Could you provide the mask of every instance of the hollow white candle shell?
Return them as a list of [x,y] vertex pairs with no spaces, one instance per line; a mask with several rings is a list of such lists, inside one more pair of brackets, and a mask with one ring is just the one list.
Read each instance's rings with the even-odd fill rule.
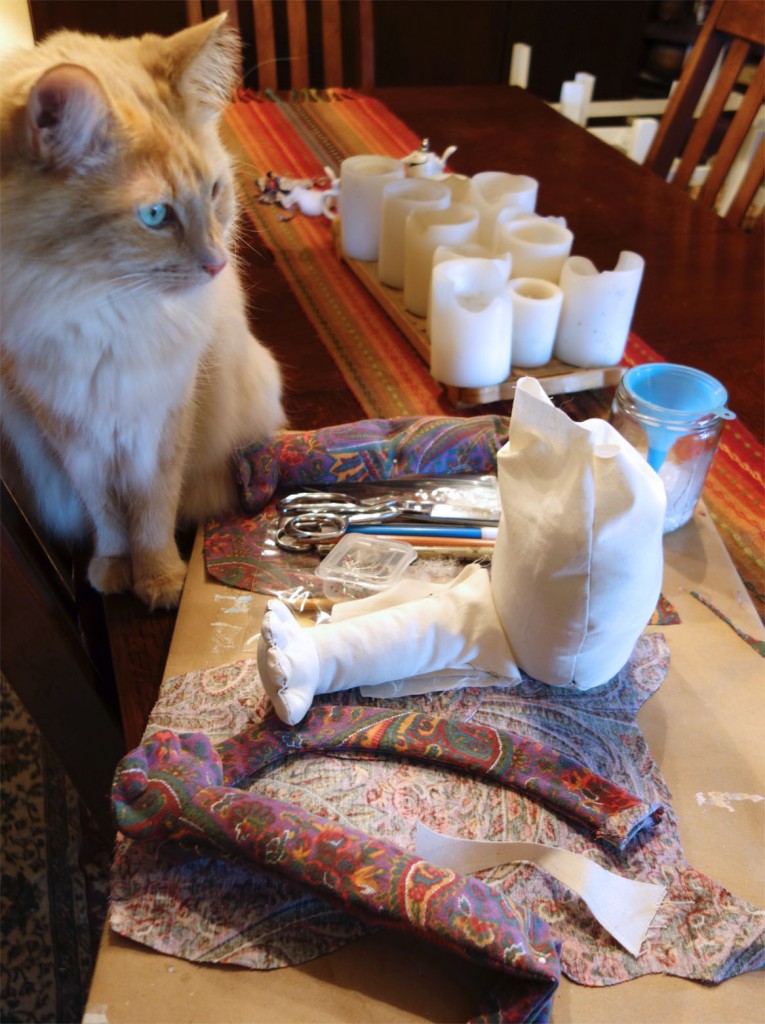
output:
[[599,272],[590,259],[579,256],[570,257],[564,265],[560,280],[563,298],[560,320],[554,348],[555,355],[564,362],[584,367],[617,365],[623,356],[644,270],[644,259],[634,252],[622,251],[614,270]]
[[446,185],[450,189],[453,203],[463,203],[470,204],[471,200],[472,183],[470,178],[464,175],[454,174],[443,174],[435,176],[436,180]]
[[508,282],[507,287],[513,304],[513,323],[512,344],[513,366],[531,368],[544,365],[551,360],[564,294],[559,286],[549,281],[531,278],[516,278]]
[[491,260],[495,264],[505,280],[509,279],[512,269],[512,258],[510,252],[496,253],[491,249],[476,243],[466,243],[455,245],[439,245],[434,252],[433,259],[434,266],[449,259],[464,258],[477,258]]
[[341,220],[341,244],[344,254],[350,258],[366,261],[376,261],[379,255],[380,232],[383,192],[386,183],[405,178],[405,170],[403,162],[387,156],[363,154],[347,158],[341,162],[339,208]]
[[498,226],[494,244],[500,249],[511,252],[513,260],[513,277],[527,277],[547,280],[557,284],[566,260],[570,256],[574,235],[567,227],[543,218],[518,217]]
[[405,235],[406,218],[414,210],[441,210],[450,205],[452,196],[447,185],[425,178],[408,178],[402,181],[394,181],[386,184],[383,190],[378,275],[381,282],[397,289],[404,289]]
[[493,243],[495,223],[498,215],[502,209],[509,207],[518,207],[529,214],[535,210],[538,190],[538,182],[529,176],[496,171],[487,171],[476,174],[471,180],[471,195],[470,202],[479,210],[480,218],[479,243],[490,247]]
[[[512,267],[512,259],[509,253],[495,254],[488,248],[477,243],[465,243],[460,245],[448,246],[442,245],[437,247],[433,256],[433,266],[450,259],[469,258],[477,258],[491,260],[496,266],[505,281],[509,279]],[[427,331],[429,338],[431,329],[430,320],[430,293],[429,298],[427,320]]]
[[412,210],[406,220],[405,241],[404,304],[407,310],[424,318],[427,314],[434,251],[440,245],[456,245],[475,241],[477,237],[479,217],[478,212],[470,205],[453,203],[444,210]]
[[512,346],[512,303],[501,272],[493,261],[476,258],[445,260],[433,268],[431,291],[431,374],[438,382],[457,387],[483,387],[502,383],[510,373]]
[[518,218],[535,219],[541,216],[535,213],[530,213],[519,206],[514,205],[501,208],[497,214],[494,223],[494,228],[492,236],[491,248],[496,252],[499,248],[499,233],[502,226],[503,225]]

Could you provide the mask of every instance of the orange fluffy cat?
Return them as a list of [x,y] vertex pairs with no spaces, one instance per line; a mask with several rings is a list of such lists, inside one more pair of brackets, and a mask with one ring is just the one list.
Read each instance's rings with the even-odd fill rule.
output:
[[238,43],[221,16],[166,39],[152,35],[118,41],[62,31],[32,50],[15,52],[4,61],[0,146],[2,166],[2,426],[32,489],[42,521],[55,536],[75,540],[92,536],[93,552],[88,571],[91,583],[106,594],[131,588],[151,607],[176,605],[186,572],[173,538],[177,521],[197,521],[236,505],[231,456],[236,446],[262,438],[283,426],[279,369],[271,355],[250,334],[231,250],[236,210],[231,163],[219,140],[218,122],[238,73]]

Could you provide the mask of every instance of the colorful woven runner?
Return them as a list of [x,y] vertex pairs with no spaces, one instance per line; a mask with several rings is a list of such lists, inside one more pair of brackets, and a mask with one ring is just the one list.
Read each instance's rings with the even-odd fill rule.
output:
[[[224,125],[225,139],[238,160],[243,205],[350,388],[368,417],[455,414],[444,391],[431,377],[424,362],[353,273],[335,257],[330,220],[297,215],[290,220],[280,220],[280,207],[260,204],[256,180],[270,171],[302,179],[322,176],[327,165],[336,170],[344,157],[358,153],[386,153],[401,158],[419,146],[421,140],[379,101],[352,92],[335,90],[327,93],[304,93],[288,102],[245,91],[228,109]],[[763,447],[736,421],[727,425],[704,491],[704,500],[761,615],[765,618],[765,521],[763,515]],[[605,414],[608,398],[601,393],[590,392],[564,398],[565,408],[574,418]],[[629,339],[624,362],[628,365],[660,360],[660,356],[633,333]],[[507,412],[508,403],[494,407],[492,412]]]

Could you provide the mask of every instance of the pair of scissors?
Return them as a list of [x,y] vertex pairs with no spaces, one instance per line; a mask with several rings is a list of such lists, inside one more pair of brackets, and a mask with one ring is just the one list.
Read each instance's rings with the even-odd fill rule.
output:
[[381,523],[394,518],[402,512],[401,507],[395,499],[383,496],[358,500],[346,494],[330,492],[300,492],[281,499],[277,505],[279,519],[275,541],[281,549],[294,553],[310,551],[318,544],[333,543],[342,537],[350,525],[367,525]]

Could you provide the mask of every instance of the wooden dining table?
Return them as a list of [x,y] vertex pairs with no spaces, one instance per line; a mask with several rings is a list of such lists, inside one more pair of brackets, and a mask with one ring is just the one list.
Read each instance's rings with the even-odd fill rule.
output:
[[[651,172],[565,118],[530,93],[516,88],[473,86],[430,88],[383,88],[373,93],[439,154],[449,145],[459,146],[449,163],[456,173],[471,175],[487,169],[513,170],[536,177],[540,184],[538,207],[548,214],[564,214],[575,238],[575,251],[587,255],[601,269],[613,267],[622,249],[643,255],[646,265],[632,328],[667,360],[691,365],[719,377],[729,391],[731,407],[762,444],[765,435],[763,352],[765,348],[765,278],[762,222],[751,234],[736,230]],[[306,349],[312,350],[314,331],[305,328],[294,296],[281,286],[277,272],[268,273],[269,254],[250,253],[257,285],[258,307],[256,323],[261,335],[274,346],[288,369],[294,422],[310,426],[325,422],[320,399],[328,383],[334,395],[326,407],[342,416],[352,410],[334,381],[316,375],[315,359],[305,360]]]
[[[758,442],[763,441],[763,345],[765,317],[762,228],[745,235],[695,204],[691,198],[572,123],[533,95],[513,87],[378,88],[373,95],[438,153],[451,144],[459,147],[449,166],[467,176],[489,168],[529,174],[540,180],[539,208],[566,217],[580,251],[602,268],[612,268],[622,250],[642,254],[646,265],[632,330],[665,359],[698,367],[718,377],[729,391],[729,406]],[[762,906],[765,893],[762,851],[765,734],[757,696],[762,664],[731,629],[708,617],[686,591],[705,581],[719,606],[752,634],[762,636],[762,625],[738,578],[715,526],[703,512],[697,522],[667,538],[667,581],[684,616],[673,641],[670,675],[641,713],[640,725],[672,791],[686,851],[691,862],[744,898]],[[105,929],[88,1006],[93,1021],[384,1021],[465,1020],[486,984],[485,972],[402,935],[375,934],[307,965],[266,972],[211,967],[176,960],[121,938]],[[220,662],[209,627],[216,602],[230,590],[206,575],[201,533],[196,539],[180,612],[147,616],[130,597],[111,598],[105,603],[128,746],[138,743],[164,678]],[[241,254],[253,304],[253,326],[283,365],[290,426],[307,429],[362,419],[365,413],[255,223],[245,218]],[[765,993],[762,973],[734,978],[716,988],[654,974],[608,988],[586,988],[564,980],[554,1002],[553,1021],[735,1021],[740,1024],[761,1022]],[[730,812],[703,807],[695,797],[707,788],[756,795]],[[458,413],[492,411],[490,405]]]

